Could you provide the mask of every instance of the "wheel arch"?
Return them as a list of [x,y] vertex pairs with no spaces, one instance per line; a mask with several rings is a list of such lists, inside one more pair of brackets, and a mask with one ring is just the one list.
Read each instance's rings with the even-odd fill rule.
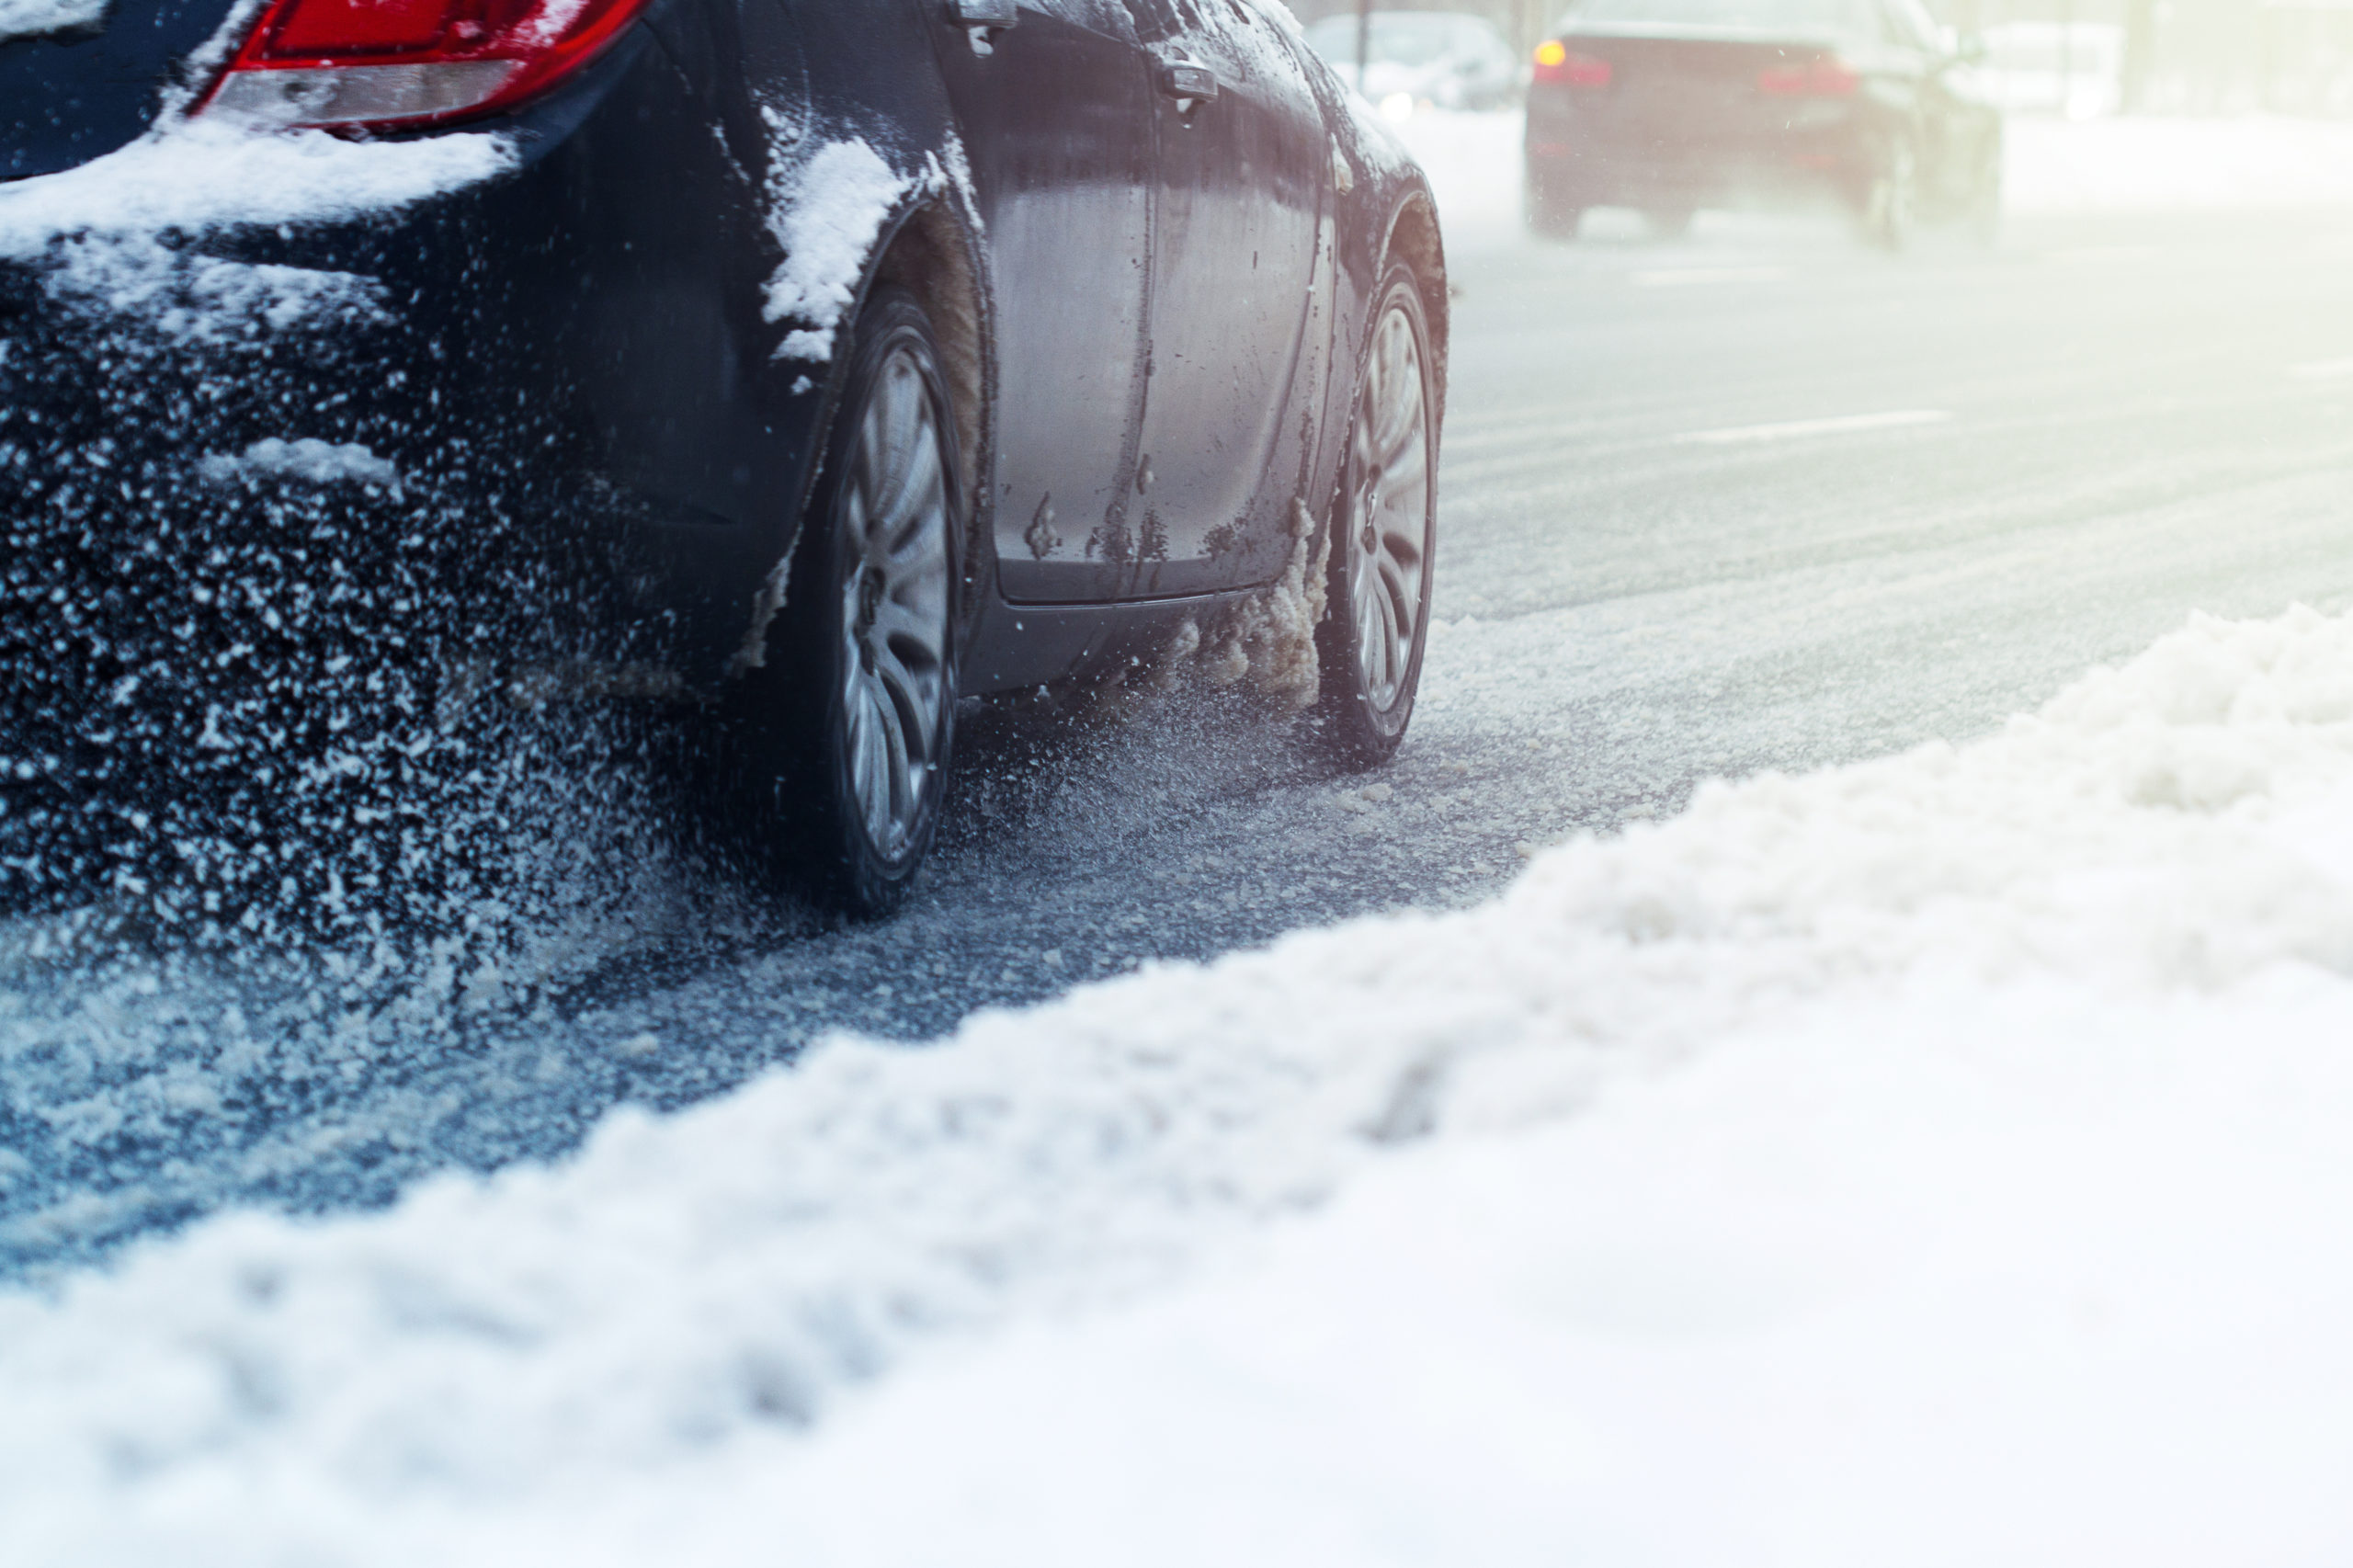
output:
[[852,300],[840,315],[839,340],[821,377],[822,412],[808,429],[807,460],[771,565],[753,596],[752,619],[725,672],[730,679],[763,664],[769,628],[785,604],[792,562],[801,548],[809,507],[817,492],[847,374],[847,339],[877,288],[903,287],[923,305],[941,351],[962,479],[966,517],[958,625],[968,625],[985,581],[995,380],[993,322],[977,222],[949,188],[936,183],[915,190],[879,228]]
[[858,293],[859,309],[876,287],[903,287],[922,303],[941,349],[960,458],[972,510],[977,511],[985,492],[993,421],[994,377],[986,297],[981,286],[981,252],[972,231],[951,202],[936,194],[910,203],[883,232]]
[[[1434,376],[1438,396],[1438,428],[1442,434],[1448,382],[1448,359],[1450,331],[1450,294],[1446,267],[1442,233],[1433,197],[1424,186],[1408,187],[1392,214],[1373,280],[1376,290],[1392,260],[1404,259],[1415,271],[1431,338]],[[1372,323],[1369,314],[1361,336],[1368,347]],[[1358,354],[1358,375],[1362,375],[1362,347]]]
[[1330,488],[1324,505],[1328,514],[1335,506],[1346,467],[1342,457],[1366,373],[1381,286],[1392,260],[1403,259],[1414,269],[1429,333],[1433,379],[1437,393],[1437,423],[1441,441],[1447,393],[1450,295],[1446,275],[1442,235],[1434,199],[1419,180],[1404,185],[1389,207],[1378,246],[1371,249],[1373,265],[1356,297],[1363,302],[1358,319],[1348,324],[1344,380],[1335,382],[1346,394],[1333,408],[1326,428],[1331,458],[1320,466],[1328,475]]

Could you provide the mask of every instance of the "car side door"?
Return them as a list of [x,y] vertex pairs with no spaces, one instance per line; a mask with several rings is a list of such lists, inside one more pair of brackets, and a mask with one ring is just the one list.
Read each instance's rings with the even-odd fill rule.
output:
[[1136,470],[1147,345],[1155,119],[1147,61],[1121,0],[1017,0],[1017,5],[965,5],[961,13],[1010,15],[1011,26],[967,26],[953,5],[918,0],[937,20],[943,80],[959,123],[986,236],[997,366],[994,539],[1000,592],[1015,602],[1106,602],[1122,592],[1132,562],[1103,549],[1103,540],[1131,531],[1125,516]]
[[1309,437],[1293,408],[1333,160],[1328,129],[1290,43],[1250,0],[1131,0],[1140,37],[1152,60],[1158,134],[1158,170],[1142,435],[1126,535],[1106,534],[1101,551],[1132,560],[1131,596],[1164,597],[1233,588],[1271,579],[1290,555],[1290,506],[1301,481],[1301,454]]

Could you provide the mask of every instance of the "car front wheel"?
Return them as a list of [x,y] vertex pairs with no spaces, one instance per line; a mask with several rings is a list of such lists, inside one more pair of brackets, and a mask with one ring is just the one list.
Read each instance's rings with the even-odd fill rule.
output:
[[1319,700],[1313,721],[1324,751],[1347,766],[1365,767],[1385,760],[1398,748],[1412,713],[1423,659],[1431,595],[1434,535],[1437,388],[1422,293],[1411,268],[1393,263],[1379,296],[1333,523],[1325,616],[1318,629]]

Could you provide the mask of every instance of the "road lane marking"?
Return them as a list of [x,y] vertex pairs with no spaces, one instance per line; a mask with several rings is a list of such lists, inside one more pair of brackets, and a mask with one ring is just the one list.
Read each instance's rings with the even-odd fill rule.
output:
[[1942,410],[1905,410],[1733,427],[1688,433],[1674,437],[1677,443],[1722,445],[1779,440],[1939,424],[1954,419],[1952,412]]
[[1628,275],[1633,286],[1649,288],[1750,282],[1771,282],[1786,280],[1790,275],[1789,267],[1764,266],[1668,268],[1638,270]]
[[2340,379],[2353,376],[2353,358],[2308,362],[2290,367],[2288,373],[2294,379],[2314,381]]
[[2118,244],[2061,248],[2045,253],[2047,260],[2063,264],[2097,266],[2142,261],[2161,256],[2163,252],[2159,246],[2143,244]]

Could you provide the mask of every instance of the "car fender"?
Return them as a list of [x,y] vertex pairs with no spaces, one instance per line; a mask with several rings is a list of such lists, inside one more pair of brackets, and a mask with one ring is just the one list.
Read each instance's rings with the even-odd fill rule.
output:
[[1426,175],[1394,132],[1298,34],[1294,26],[1286,31],[1319,100],[1331,142],[1334,205],[1331,329],[1336,335],[1331,361],[1347,371],[1332,376],[1320,424],[1314,474],[1307,497],[1312,510],[1326,512],[1338,493],[1343,456],[1370,347],[1373,297],[1392,258],[1403,248],[1411,254],[1422,283],[1442,426],[1449,328],[1449,294],[1437,202]]
[[[969,622],[989,576],[988,518],[995,391],[993,290],[988,287],[986,255],[968,184],[954,174],[961,159],[934,157],[925,176],[912,180],[880,224],[860,262],[850,296],[832,323],[831,350],[821,363],[779,356],[771,373],[785,381],[784,397],[800,405],[805,460],[770,551],[771,563],[751,593],[751,615],[725,671],[732,678],[763,664],[768,627],[783,605],[805,520],[821,478],[847,378],[848,335],[878,286],[904,285],[923,300],[940,341],[954,412],[964,528],[960,620]],[[779,324],[779,348],[799,330],[789,319]]]

